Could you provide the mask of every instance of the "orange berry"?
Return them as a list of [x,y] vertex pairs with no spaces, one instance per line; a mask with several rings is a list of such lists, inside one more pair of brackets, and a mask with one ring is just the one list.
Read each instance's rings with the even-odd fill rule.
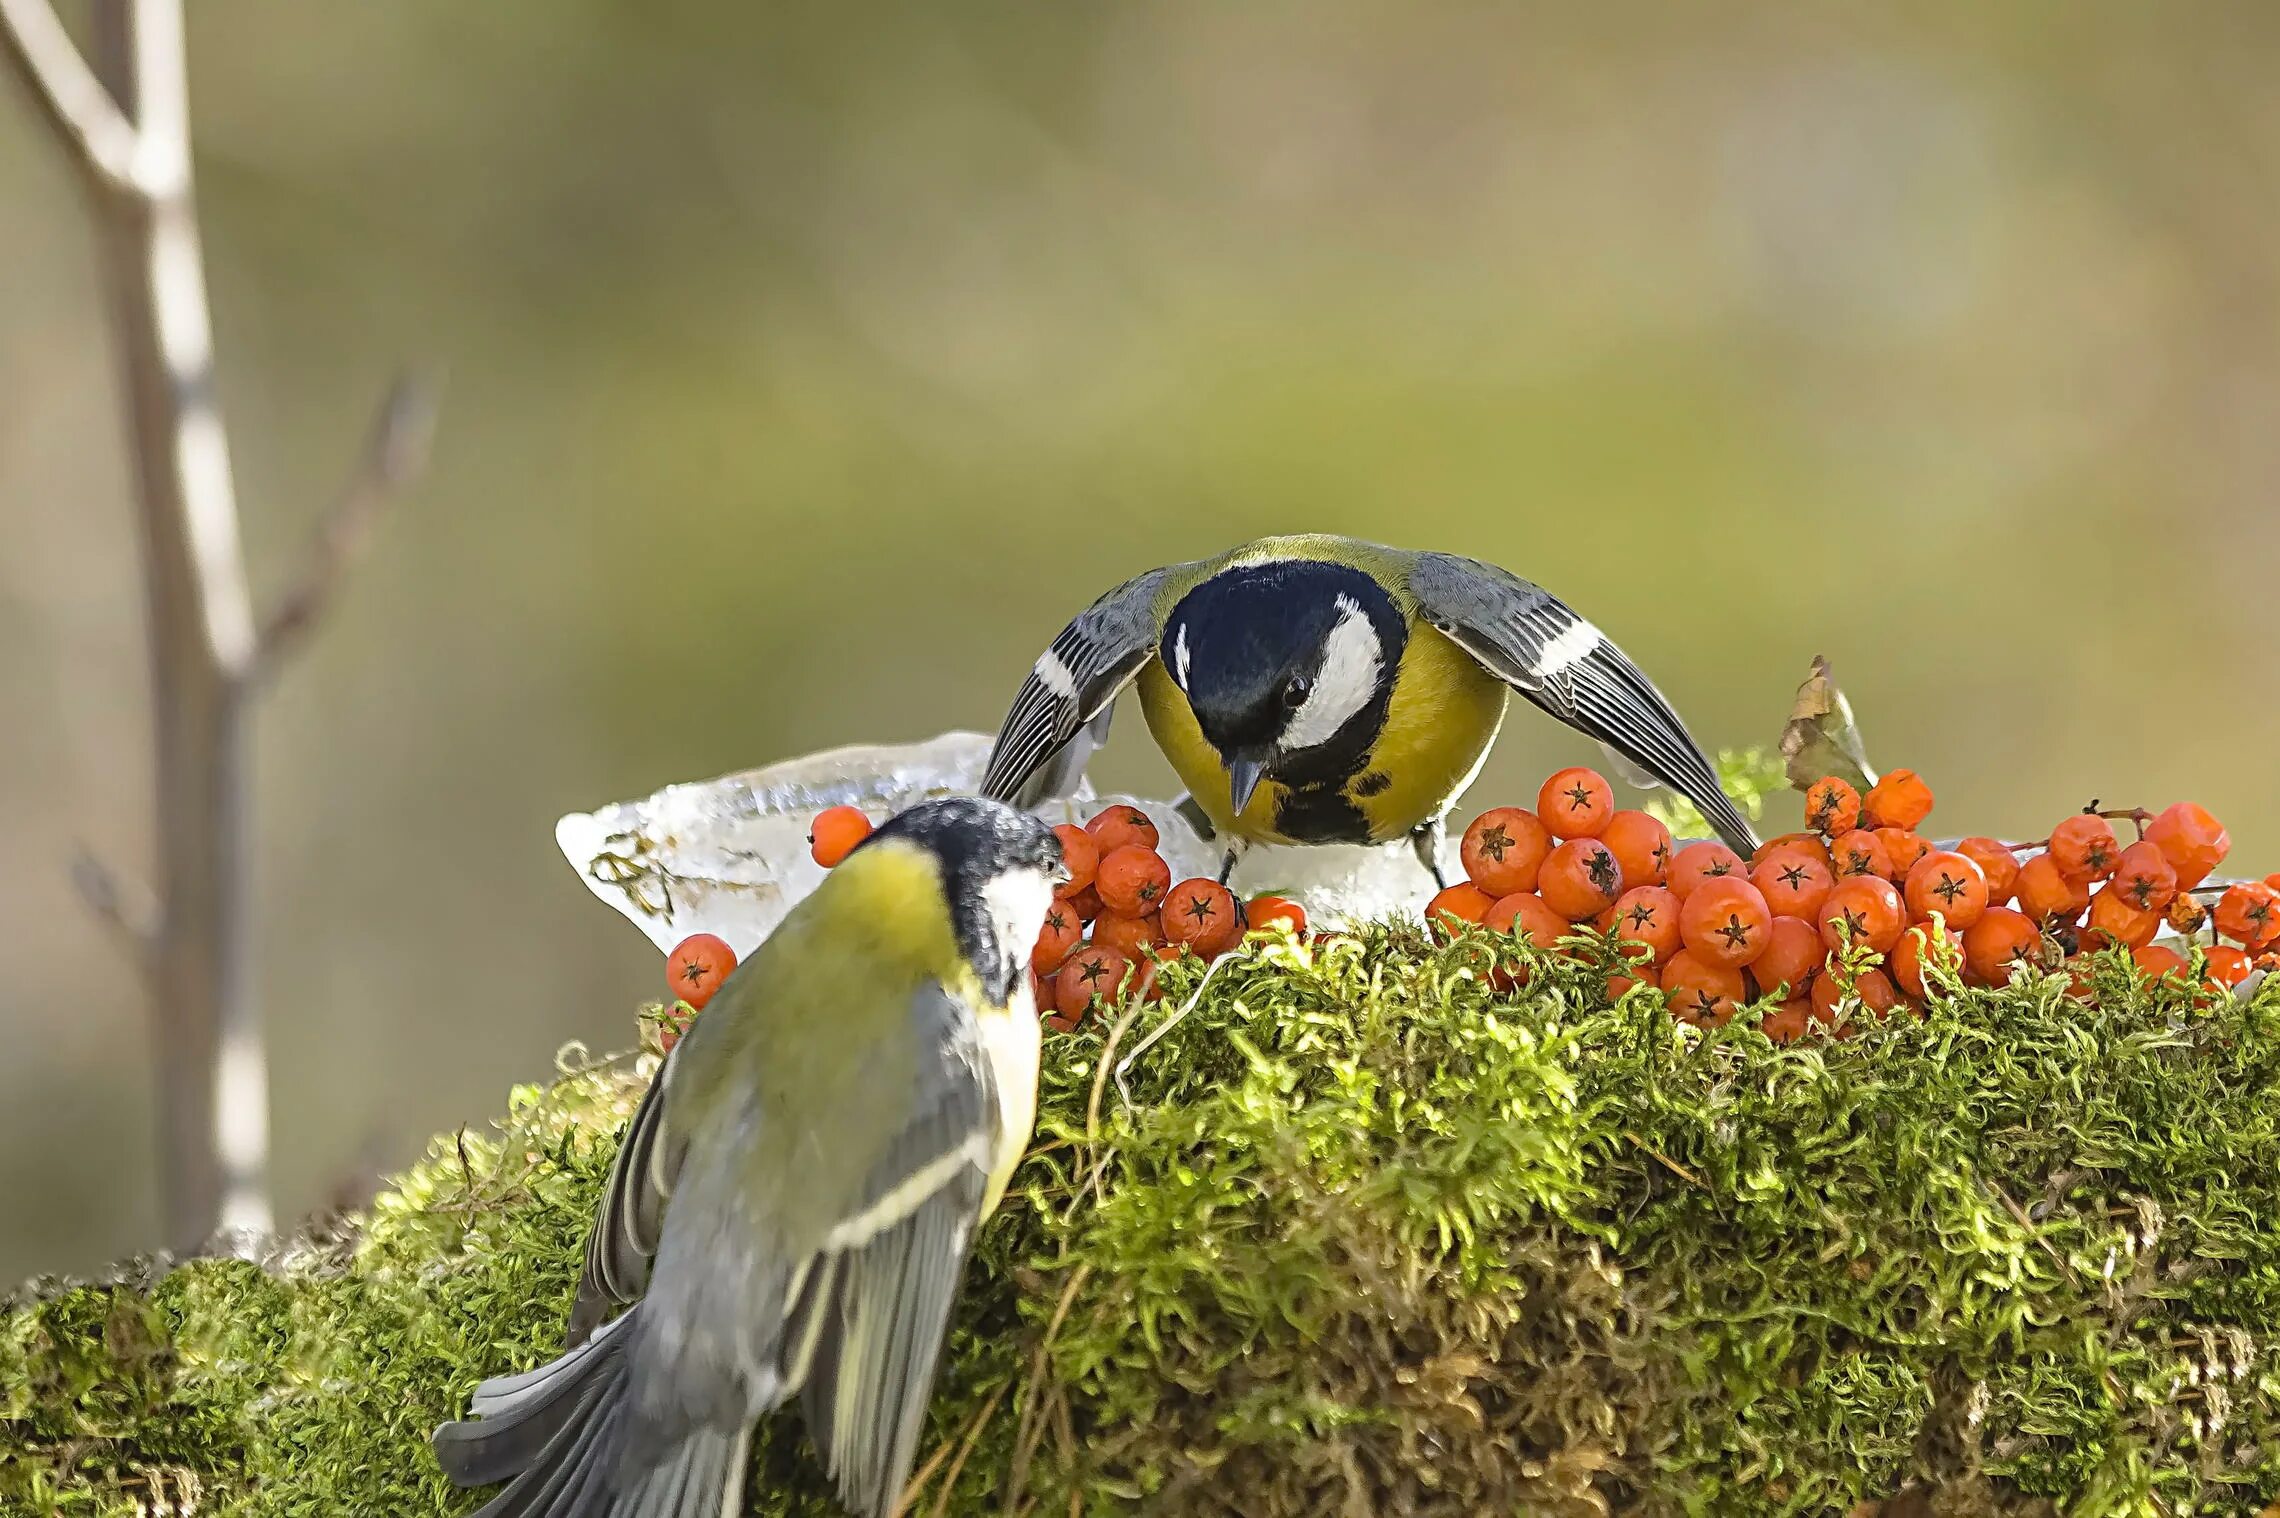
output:
[[1056,1008],[1065,1018],[1080,1019],[1097,997],[1110,1004],[1116,1000],[1131,971],[1131,961],[1119,952],[1095,945],[1081,949],[1067,961],[1054,978]]
[[2044,853],[2029,859],[2020,866],[2014,892],[2020,910],[2033,920],[2042,923],[2073,923],[2089,904],[2088,881],[2069,877],[2050,854]]
[[1898,769],[1885,774],[1866,794],[1862,803],[1862,825],[1873,830],[1889,828],[1912,831],[1928,816],[1933,807],[1933,795],[1928,785],[1912,770]]
[[1510,933],[1546,950],[1557,948],[1562,939],[1573,931],[1573,925],[1533,893],[1513,893],[1494,902],[1482,924],[1491,930]]
[[1705,961],[1682,949],[1662,967],[1661,986],[1668,995],[1672,1011],[1683,1020],[1706,1026],[1723,1025],[1746,993],[1741,971],[1738,967]]
[[1034,1008],[1050,1022],[1057,1017],[1054,986],[1051,976],[1040,972],[1033,967],[1027,972],[1027,980]]
[[1683,900],[1704,880],[1725,876],[1748,877],[1748,868],[1737,853],[1722,843],[1704,841],[1690,844],[1678,850],[1670,863],[1665,884]]
[[1069,824],[1054,826],[1053,832],[1061,844],[1064,864],[1070,878],[1055,889],[1054,896],[1065,901],[1093,885],[1100,854],[1093,837],[1083,829]]
[[1799,916],[1777,915],[1771,920],[1765,949],[1749,967],[1753,978],[1765,994],[1800,998],[1808,995],[1826,960],[1826,949],[1813,922]]
[[1831,847],[1833,871],[1839,881],[1852,876],[1868,876],[1890,880],[1893,875],[1893,864],[1887,847],[1878,835],[1866,830],[1855,830],[1837,838]]
[[1446,935],[1446,925],[1440,920],[1451,917],[1460,923],[1476,925],[1483,923],[1496,900],[1475,884],[1465,881],[1445,888],[1434,896],[1425,909],[1426,921],[1442,935]]
[[1883,828],[1875,831],[1875,835],[1884,846],[1891,868],[1891,873],[1887,878],[1897,885],[1905,881],[1913,868],[1931,849],[1930,843],[1919,835],[1906,829]]
[[1092,926],[1093,945],[1136,961],[1148,951],[1164,941],[1164,932],[1160,917],[1153,913],[1137,916],[1105,912]]
[[2144,830],[2144,839],[2155,843],[2175,868],[2179,890],[2189,890],[2207,877],[2229,852],[2230,840],[2225,828],[2207,810],[2191,802],[2179,802],[2162,811]]
[[1286,927],[1294,934],[1304,937],[1307,931],[1308,917],[1302,905],[1286,897],[1265,894],[1252,898],[1245,911],[1247,927],[1255,932],[1278,925]]
[[1566,839],[1598,836],[1611,819],[1615,809],[1613,793],[1609,783],[1595,771],[1582,767],[1570,767],[1556,772],[1545,781],[1538,796],[1537,814],[1556,837]]
[[2248,954],[2230,946],[2216,945],[2203,949],[2207,980],[2211,985],[2228,990],[2237,986],[2247,977],[2253,966]]
[[811,856],[817,864],[827,869],[834,867],[873,831],[873,825],[862,809],[842,804],[825,809],[812,820],[808,836]]
[[1798,1042],[1808,1035],[1811,1007],[1809,999],[1801,997],[1786,1001],[1778,1008],[1764,1016],[1759,1025],[1760,1031],[1773,1042],[1783,1044]]
[[1906,925],[1905,907],[1899,892],[1887,881],[1875,875],[1854,875],[1838,881],[1823,902],[1817,921],[1824,944],[1833,952],[1841,952],[1847,945],[1844,931],[1849,931],[1852,946],[1865,945],[1880,953],[1890,952]]
[[1167,943],[1192,947],[1199,955],[1209,958],[1233,946],[1242,937],[1243,921],[1235,899],[1227,889],[1211,879],[1195,878],[1178,883],[1165,895],[1160,913],[1162,933]]
[[2042,940],[2034,921],[2021,911],[1990,907],[1962,937],[1965,967],[1977,984],[1994,986],[2007,983],[2013,963],[2033,961]]
[[1959,840],[1954,851],[1963,854],[1979,866],[1986,880],[1989,905],[2000,905],[2010,902],[2014,893],[2020,866],[2015,854],[1997,840],[1982,835]]
[[1826,776],[1812,784],[1805,793],[1805,816],[1809,827],[1830,838],[1837,838],[1859,826],[1863,803],[1860,794],[1851,784],[1839,777]]
[[1904,895],[1912,920],[1927,921],[1937,911],[1952,929],[1962,931],[1978,920],[1988,905],[1989,892],[1986,877],[1976,862],[1960,852],[1934,852],[1925,854],[1909,872]]
[[2110,874],[2121,851],[2110,821],[2091,813],[2080,813],[2065,819],[2054,828],[2047,846],[2047,852],[2066,875],[2076,880],[2101,880]]
[[2133,950],[2150,944],[2160,924],[2160,914],[2132,906],[2124,896],[2108,888],[2095,893],[2090,904],[2083,941],[2084,948],[2096,947],[2105,942],[2119,943]]
[[1777,853],[1794,853],[1813,858],[1827,866],[1830,860],[1827,841],[1816,833],[1806,831],[1783,834],[1763,842],[1748,860],[1752,870]]
[[1143,916],[1156,911],[1172,883],[1168,864],[1154,849],[1128,844],[1104,853],[1098,863],[1094,886],[1107,910],[1126,916]]
[[1596,838],[1582,837],[1563,842],[1552,850],[1539,871],[1538,892],[1549,906],[1573,922],[1592,917],[1612,904],[1622,893],[1624,883],[1620,867],[1612,851]]
[[2164,914],[2166,922],[2181,935],[2190,936],[2198,931],[2208,918],[2208,912],[2190,893],[2176,892],[2172,897]]
[[1072,906],[1065,902],[1056,902],[1048,911],[1033,950],[1030,965],[1039,972],[1049,974],[1058,968],[1083,940],[1085,925]]
[[1159,831],[1145,812],[1128,805],[1116,805],[1103,810],[1086,823],[1085,830],[1092,836],[1099,854],[1104,857],[1118,848],[1135,847],[1153,850],[1158,848],[1160,841]]
[[1651,962],[1660,966],[1682,947],[1680,920],[1682,903],[1676,893],[1663,886],[1648,885],[1629,889],[1612,905],[1613,920],[1626,954],[1635,957],[1635,950],[1642,947],[1651,954]]
[[2118,856],[2109,889],[2119,891],[2133,907],[2158,912],[2164,909],[2176,895],[2176,873],[2156,844],[2141,840],[2125,848]]
[[1660,885],[1666,881],[1671,857],[1672,837],[1668,828],[1652,815],[1642,811],[1626,809],[1616,811],[1598,837],[1614,854],[1627,886]]
[[1535,889],[1538,871],[1552,844],[1551,834],[1537,815],[1522,808],[1498,807],[1481,814],[1465,829],[1459,853],[1467,876],[1494,898]]
[[1105,908],[1095,887],[1089,886],[1065,899],[1065,904],[1075,910],[1080,920],[1088,923],[1103,915]]
[[1952,926],[1927,921],[1912,925],[1905,932],[1889,958],[1888,969],[1899,986],[1910,996],[1922,1000],[1930,995],[1924,973],[1927,963],[1943,966],[1960,976],[1964,962],[1959,932]]
[[2167,946],[2149,944],[2133,949],[2132,958],[2140,972],[2150,979],[2160,979],[2171,976],[2184,978],[2188,970],[2188,962],[2186,958]]
[[1834,1022],[1847,1000],[1873,1013],[1881,1015],[1899,1004],[1900,996],[1890,977],[1881,969],[1867,967],[1854,979],[1849,996],[1835,972],[1824,973],[1815,981],[1810,997],[1815,1022]]
[[737,957],[725,941],[711,933],[697,933],[684,938],[667,954],[667,983],[672,996],[694,1009],[702,1009],[737,966]]
[[1833,874],[1825,863],[1800,851],[1784,850],[1772,854],[1756,866],[1750,878],[1776,916],[1791,916],[1811,921],[1835,883]]
[[2260,947],[2280,929],[2280,891],[2261,881],[2230,886],[2219,899],[2214,910],[2214,920],[2218,932],[2251,948]]
[[1763,894],[1745,879],[1730,877],[1703,882],[1683,903],[1680,918],[1681,933],[1687,949],[1700,961],[1740,967],[1754,962],[1768,946],[1773,915]]

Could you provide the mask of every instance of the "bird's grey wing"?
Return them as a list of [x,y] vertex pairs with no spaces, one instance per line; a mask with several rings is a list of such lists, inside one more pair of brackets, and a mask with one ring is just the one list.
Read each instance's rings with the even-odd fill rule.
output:
[[1092,750],[1106,738],[1115,699],[1153,654],[1159,636],[1154,602],[1172,568],[1151,571],[1110,590],[1066,625],[1025,677],[1000,730],[980,790],[984,796],[1026,807],[1073,789]]
[[670,1131],[665,1117],[667,1094],[684,1040],[669,1054],[629,1122],[606,1184],[586,1245],[584,1266],[565,1334],[565,1349],[582,1344],[602,1323],[643,1295],[659,1243],[665,1210],[686,1148],[686,1136]]
[[1001,1140],[998,1086],[969,1011],[939,988],[928,988],[913,1002],[913,1029],[923,1049],[918,1110],[887,1147],[810,1272],[824,1284],[803,1293],[807,1313],[786,1331],[798,1354],[787,1357],[790,1381],[804,1378],[803,1406],[808,1430],[850,1511],[886,1518],[910,1476],[956,1294]]
[[1456,555],[1419,554],[1409,574],[1409,588],[1422,617],[1465,649],[1488,670],[1551,715],[1592,738],[1692,801],[1726,844],[1747,855],[1757,847],[1755,833],[1720,786],[1713,766],[1660,691],[1605,634],[1542,588],[1495,566]]

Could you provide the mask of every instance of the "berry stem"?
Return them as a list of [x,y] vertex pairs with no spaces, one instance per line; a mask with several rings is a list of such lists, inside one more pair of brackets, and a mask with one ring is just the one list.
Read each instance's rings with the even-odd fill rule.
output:
[[2147,824],[2154,819],[2155,814],[2141,807],[2137,808],[2098,810],[2093,814],[2110,821],[2126,820],[2134,824],[2137,829],[2139,841],[2142,841]]

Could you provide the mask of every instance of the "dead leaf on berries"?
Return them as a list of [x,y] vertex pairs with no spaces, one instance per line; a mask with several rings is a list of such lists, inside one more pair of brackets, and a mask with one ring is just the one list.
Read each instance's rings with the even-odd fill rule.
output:
[[1831,667],[1824,656],[1816,655],[1808,678],[1799,688],[1779,745],[1789,780],[1801,792],[1825,776],[1836,775],[1864,792],[1876,783],[1877,773],[1870,767],[1849,702],[1835,683]]

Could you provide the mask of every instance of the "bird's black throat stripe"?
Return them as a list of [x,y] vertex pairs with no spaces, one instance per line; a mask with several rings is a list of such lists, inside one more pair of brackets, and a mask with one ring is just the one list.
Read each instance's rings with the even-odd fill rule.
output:
[[1366,843],[1372,840],[1367,818],[1338,784],[1291,790],[1282,798],[1276,812],[1275,828],[1282,836],[1305,844]]

